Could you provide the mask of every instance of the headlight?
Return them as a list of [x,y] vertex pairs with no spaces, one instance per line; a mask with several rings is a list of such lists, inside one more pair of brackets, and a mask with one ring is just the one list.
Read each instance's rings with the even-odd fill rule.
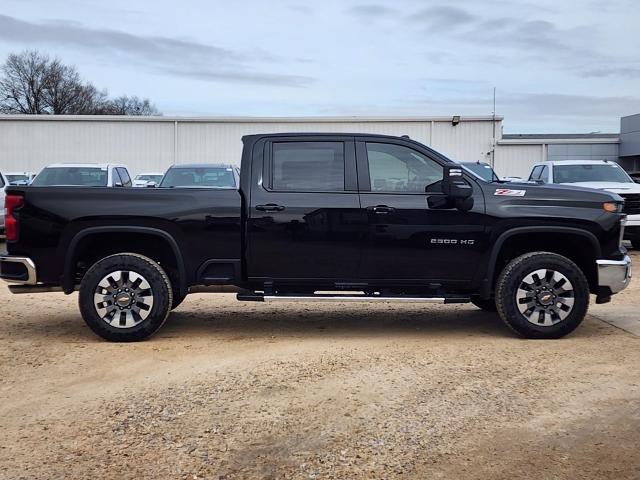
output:
[[607,202],[603,203],[603,209],[608,212],[613,213],[621,213],[622,211],[623,205],[622,203],[610,202]]

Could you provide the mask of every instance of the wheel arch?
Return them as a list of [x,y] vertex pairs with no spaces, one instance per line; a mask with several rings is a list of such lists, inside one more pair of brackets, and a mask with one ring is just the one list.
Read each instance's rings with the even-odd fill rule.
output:
[[[183,256],[176,240],[171,234],[158,228],[126,225],[111,225],[109,226],[90,227],[82,230],[75,234],[71,240],[65,256],[63,271],[62,284],[63,291],[68,294],[73,292],[75,287],[75,280],[76,266],[79,259],[80,249],[84,243],[93,238],[98,238],[120,233],[128,233],[155,238],[160,240],[169,248],[173,255],[175,261],[176,273],[178,277],[178,288],[181,294],[185,294],[187,290],[187,285],[186,270]],[[143,251],[135,253],[146,253]]]
[[[543,244],[532,249],[529,251],[542,250],[563,255],[575,262],[583,270],[589,281],[590,286],[595,288],[597,284],[597,273],[595,261],[601,254],[600,244],[596,236],[590,231],[572,227],[552,226],[533,226],[529,227],[518,227],[503,232],[496,240],[490,253],[481,289],[481,296],[488,299],[493,291],[496,279],[503,267],[503,263],[528,250],[527,246],[540,239],[544,240]],[[514,254],[510,257],[507,253],[518,237],[526,237],[524,243],[525,249],[513,249]],[[565,245],[572,240],[583,247],[588,247],[588,250],[578,250],[573,252]],[[553,241],[559,239],[565,244],[549,245]]]

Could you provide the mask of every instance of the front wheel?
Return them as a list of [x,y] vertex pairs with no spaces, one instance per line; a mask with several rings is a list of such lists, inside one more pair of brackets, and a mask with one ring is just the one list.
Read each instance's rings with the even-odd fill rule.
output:
[[94,333],[109,341],[125,342],[142,340],[154,334],[166,322],[172,303],[172,290],[170,280],[159,264],[144,256],[131,253],[122,253],[109,256],[95,263],[87,272],[82,281],[79,293],[79,307],[84,320]]
[[567,258],[557,254],[546,252],[534,252],[517,257],[508,264],[498,278],[496,289],[496,303],[499,315],[505,323],[523,337],[535,339],[549,339],[562,337],[570,333],[578,327],[586,315],[589,302],[589,286],[585,275],[577,265]]

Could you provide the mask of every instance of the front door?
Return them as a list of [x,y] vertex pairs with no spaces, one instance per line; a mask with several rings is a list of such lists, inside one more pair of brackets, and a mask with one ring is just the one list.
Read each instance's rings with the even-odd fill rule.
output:
[[353,279],[357,276],[361,252],[360,245],[364,224],[358,196],[353,137],[294,136],[273,138],[259,146],[259,151],[254,153],[251,176],[252,180],[248,226],[248,276],[255,280],[296,280],[297,284],[322,279],[329,283]]
[[439,182],[443,179],[443,168],[444,160],[428,150],[408,141],[384,139],[377,140],[362,137],[357,142],[358,169],[362,210],[367,219],[367,231],[364,245],[361,275],[364,279],[374,279],[384,284],[405,283],[427,283],[436,282],[457,283],[470,280],[476,272],[480,260],[484,237],[484,202],[482,194],[474,179],[474,207],[470,212],[464,212],[454,208],[443,208],[444,196]]

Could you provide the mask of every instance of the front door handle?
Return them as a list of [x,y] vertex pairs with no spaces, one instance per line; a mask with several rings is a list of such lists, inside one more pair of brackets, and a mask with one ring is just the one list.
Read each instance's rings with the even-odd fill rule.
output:
[[390,207],[386,205],[376,205],[378,206],[373,206],[367,207],[367,211],[370,211],[377,214],[386,214],[391,213],[395,211],[395,207]]
[[266,204],[264,205],[258,205],[256,206],[256,210],[263,211],[282,211],[286,208],[284,206],[275,204]]

